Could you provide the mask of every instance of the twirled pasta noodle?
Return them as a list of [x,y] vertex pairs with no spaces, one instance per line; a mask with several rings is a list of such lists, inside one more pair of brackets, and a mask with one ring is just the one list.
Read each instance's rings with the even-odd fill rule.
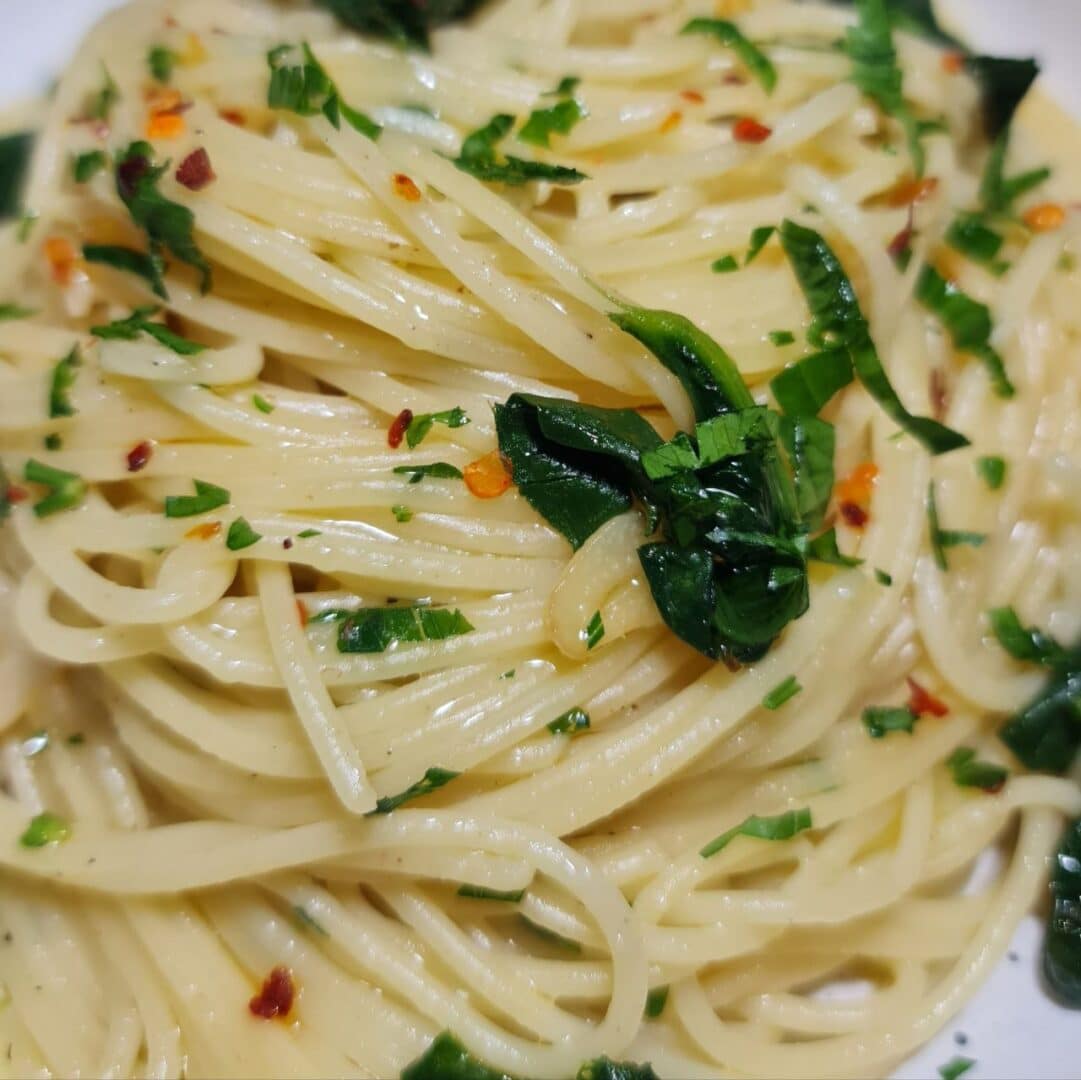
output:
[[[929,176],[910,271],[899,273],[885,251],[905,217],[883,197],[908,177],[905,153],[883,153],[883,122],[847,80],[847,59],[822,47],[850,23],[843,8],[782,0],[716,5],[767,46],[780,78],[773,96],[743,75],[731,52],[678,29],[710,5],[681,0],[493,0],[467,25],[438,31],[431,56],[342,33],[325,11],[258,0],[138,0],[97,27],[60,81],[46,114],[25,200],[38,214],[29,244],[4,226],[0,290],[41,313],[0,324],[0,459],[14,477],[51,432],[63,439],[46,461],[85,478],[91,493],[75,511],[40,520],[20,506],[0,533],[0,917],[1,1043],[15,1075],[395,1075],[445,1028],[486,1064],[515,1076],[565,1078],[597,1054],[651,1062],[662,1078],[883,1074],[943,1025],[986,975],[1039,888],[1061,816],[1081,811],[1075,782],[1016,772],[998,795],[957,789],[941,764],[962,743],[1001,760],[992,732],[1040,683],[983,640],[982,610],[1004,602],[1066,637],[1080,629],[1081,322],[1076,308],[1078,217],[1026,244],[1001,279],[959,259],[952,272],[995,313],[995,340],[1019,393],[997,399],[982,368],[956,355],[913,296],[917,267],[979,185],[975,89],[922,40],[898,35],[909,95],[951,132],[927,141]],[[839,476],[870,460],[879,472],[867,528],[838,527],[863,568],[813,571],[810,609],[760,662],[734,672],[693,652],[665,630],[639,570],[640,512],[615,517],[576,552],[515,492],[482,501],[455,479],[409,480],[392,469],[441,459],[460,469],[496,445],[489,407],[517,391],[641,409],[665,436],[693,421],[679,381],[608,320],[614,294],[684,313],[729,348],[756,395],[801,346],[771,344],[768,330],[804,331],[807,311],[787,265],[770,247],[736,275],[711,276],[708,261],[743,248],[752,229],[788,216],[825,230],[843,253],[892,381],[911,409],[928,412],[930,371],[947,374],[946,421],[971,437],[973,448],[932,459],[855,387],[832,405]],[[163,176],[163,191],[195,213],[196,240],[215,266],[209,295],[175,266],[166,281],[175,325],[210,348],[187,358],[147,340],[98,342],[86,330],[151,299],[134,278],[94,264],[66,291],[47,281],[40,240],[135,242],[107,172],[73,186],[69,155],[98,144],[76,117],[106,65],[118,88],[107,146],[141,136],[147,47],[165,40],[181,54],[173,83],[191,109],[163,157],[206,148],[216,179],[196,193]],[[462,136],[502,111],[524,116],[568,73],[588,115],[556,145],[556,157],[591,176],[577,188],[492,188],[452,166]],[[347,101],[385,125],[381,140],[266,107],[267,49],[307,39]],[[458,608],[473,631],[369,654],[338,652],[335,625],[306,618],[405,599]],[[860,709],[898,699],[912,674],[950,706],[903,738],[868,740]],[[808,807],[814,828],[784,843],[739,842],[704,860],[700,848],[747,817]],[[980,551],[956,550],[944,575],[930,557],[922,500],[931,480],[951,518],[989,535]],[[421,447],[389,449],[385,427],[398,412],[459,407],[470,424],[434,428]],[[277,965],[290,968],[299,996],[286,1026],[251,1016],[247,1001]],[[230,501],[194,523],[161,515],[162,498],[188,491],[192,477],[227,489]],[[48,415],[53,364],[76,344],[83,355],[68,418]],[[438,768],[458,774],[444,789],[386,816],[361,816]],[[19,845],[29,818],[48,809],[70,822],[68,840],[39,849]],[[972,865],[995,843],[1008,852],[1003,871],[980,891],[961,890]],[[972,473],[981,452],[1009,460],[1009,484],[993,494]],[[736,115],[759,116],[774,134],[760,146],[724,134]],[[803,692],[778,712],[762,708],[763,695],[793,674]],[[590,715],[590,731],[575,740],[547,726],[576,707]],[[262,539],[232,552],[219,533],[241,515]],[[671,987],[662,1015],[643,1018],[647,988]],[[858,1001],[825,992],[853,975],[867,982]],[[1022,165],[1037,149],[1023,126],[1010,151]],[[144,439],[154,452],[136,474],[125,458]],[[606,633],[591,649],[582,630],[597,611]],[[397,197],[394,175],[408,175],[421,198]],[[522,893],[512,904],[457,891]]]

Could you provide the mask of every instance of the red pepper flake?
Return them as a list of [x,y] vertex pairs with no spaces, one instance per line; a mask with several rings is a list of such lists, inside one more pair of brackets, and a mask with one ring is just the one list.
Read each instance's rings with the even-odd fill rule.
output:
[[242,111],[235,109],[226,108],[218,110],[218,114],[220,118],[233,125],[243,127],[246,125],[246,116]]
[[20,503],[24,501],[28,498],[28,491],[18,485],[10,484],[7,489],[6,496],[7,501],[12,504]]
[[294,545],[294,541],[290,537],[286,537],[288,538],[283,539],[282,545],[283,549],[287,551],[292,549]]
[[295,995],[295,987],[291,970],[284,965],[274,967],[263,983],[260,992],[249,1000],[249,1010],[253,1015],[264,1019],[283,1018],[287,1017],[291,1011]]
[[395,193],[400,197],[410,202],[419,202],[422,196],[421,191],[412,179],[407,175],[403,173],[398,173],[393,176],[392,181]]
[[153,446],[151,442],[147,441],[142,441],[132,448],[128,453],[126,458],[128,471],[133,473],[142,470],[149,462],[153,453]]
[[948,706],[920,685],[915,679],[908,677],[906,681],[910,691],[908,706],[909,710],[916,716],[932,715],[938,717],[944,717],[949,711]]
[[733,137],[737,142],[755,144],[763,143],[772,133],[772,129],[749,117],[741,117],[735,123],[732,130]]
[[177,168],[175,176],[178,183],[194,191],[200,190],[216,178],[212,168],[208,154],[204,148],[200,147],[194,150],[186,156]]
[[942,57],[940,62],[943,71],[951,75],[960,73],[964,68],[966,59],[964,54],[957,51],[945,53]]
[[303,628],[307,626],[309,619],[309,614],[305,604],[301,599],[297,598],[295,602],[301,628]]
[[220,522],[215,521],[213,522],[208,522],[195,526],[184,534],[185,539],[209,540],[222,533],[222,526]]
[[469,491],[476,497],[485,499],[498,497],[508,490],[512,483],[511,469],[507,460],[500,451],[496,450],[466,465],[463,471],[463,479]]
[[691,89],[680,91],[680,97],[684,100],[693,104],[701,104],[705,102],[705,96],[699,91]]
[[407,408],[399,413],[392,422],[388,430],[387,441],[391,448],[396,449],[400,446],[407,430],[413,419],[413,411]]
[[854,528],[861,528],[865,526],[869,518],[868,512],[858,504],[853,502],[845,501],[840,504],[839,508],[841,515],[847,524]]
[[909,206],[927,199],[937,190],[939,182],[936,177],[913,178],[903,179],[886,191],[883,196],[888,205],[895,207]]

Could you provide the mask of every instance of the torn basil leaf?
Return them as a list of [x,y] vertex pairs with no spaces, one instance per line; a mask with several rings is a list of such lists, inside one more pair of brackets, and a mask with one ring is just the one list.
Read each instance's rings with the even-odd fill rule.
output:
[[103,339],[137,340],[140,334],[144,333],[179,355],[187,356],[196,355],[205,350],[206,346],[183,337],[173,332],[164,324],[151,321],[153,316],[159,313],[161,309],[156,304],[135,308],[127,318],[116,320],[108,324],[91,327],[90,334]]
[[776,87],[777,74],[773,64],[760,48],[747,38],[733,22],[722,19],[700,17],[691,20],[682,29],[681,34],[698,34],[711,36],[725,46],[733,50],[747,69],[761,84],[768,94]]
[[472,632],[474,627],[459,609],[419,607],[361,609],[350,613],[341,621],[337,639],[338,651],[344,653],[381,653],[403,642],[423,642],[440,640]]
[[790,416],[816,416],[835,394],[850,384],[854,377],[852,359],[847,349],[828,349],[805,357],[788,366],[770,381],[770,388],[782,412]]
[[1056,999],[1068,1008],[1081,1009],[1081,817],[1070,823],[1065,830],[1055,857],[1055,864],[1050,884],[1051,901],[1043,952],[1043,970],[1046,981]]
[[167,298],[163,277],[165,266],[164,261],[158,253],[144,253],[124,246],[87,244],[83,248],[83,256],[88,263],[95,263],[109,266],[114,269],[141,277],[155,294],[163,299]]
[[501,161],[496,147],[509,133],[515,121],[511,114],[498,114],[484,126],[468,135],[464,140],[458,157],[451,159],[458,168],[483,181],[499,182],[512,186],[518,186],[534,180],[544,180],[557,184],[572,185],[587,179],[586,175],[572,168],[523,159],[506,154]]
[[435,462],[428,464],[396,466],[392,471],[396,474],[409,476],[409,484],[419,483],[423,478],[450,479],[463,479],[463,473],[455,466],[445,462]]
[[316,0],[320,5],[330,10],[341,23],[356,31],[388,39],[401,45],[425,49],[429,48],[429,35],[432,30],[467,17],[480,8],[485,0],[369,0]]
[[552,134],[566,135],[588,114],[584,106],[573,98],[567,98],[548,108],[533,111],[519,132],[517,137],[522,141],[547,148],[550,146],[550,138]]
[[1036,627],[1026,627],[1022,625],[1014,609],[1010,607],[999,607],[988,612],[991,627],[998,642],[1012,657],[1020,661],[1036,663],[1054,668],[1069,662],[1069,654],[1054,638]]

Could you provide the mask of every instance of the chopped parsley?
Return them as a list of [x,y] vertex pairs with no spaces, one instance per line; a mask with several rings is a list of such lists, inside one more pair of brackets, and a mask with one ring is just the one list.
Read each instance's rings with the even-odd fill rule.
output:
[[550,138],[552,134],[566,135],[588,114],[586,108],[574,98],[567,98],[550,107],[533,111],[518,133],[518,137],[521,141],[546,148],[550,147]]
[[396,474],[409,476],[409,484],[419,483],[423,478],[452,479],[463,479],[463,474],[457,467],[445,462],[436,462],[430,464],[397,466],[392,470]]
[[795,675],[790,675],[766,694],[762,700],[762,705],[765,709],[773,711],[778,709],[802,691],[802,687]]
[[975,787],[990,793],[998,792],[1005,783],[1009,774],[1007,769],[995,764],[978,760],[974,749],[967,747],[958,747],[945,762],[956,785],[962,787]]
[[262,538],[261,534],[257,533],[245,518],[239,517],[230,525],[226,539],[226,547],[230,550],[235,551],[242,550],[255,544]]
[[566,734],[572,737],[590,728],[590,717],[583,709],[575,707],[567,711],[547,725],[548,730],[556,734]]
[[78,370],[81,364],[78,346],[73,346],[69,353],[54,365],[50,382],[49,403],[49,418],[72,417],[77,411],[71,402],[70,393],[74,385]]
[[403,504],[397,504],[392,507],[392,512],[397,522],[402,523],[406,523],[412,520],[413,516],[413,511],[407,506]]
[[1004,242],[1002,236],[987,225],[982,214],[962,214],[952,222],[945,235],[945,239],[948,244],[971,260],[984,266],[995,276],[999,276],[1008,269],[1009,264],[996,258]]
[[769,332],[767,336],[770,343],[775,346],[780,347],[792,344],[795,340],[793,333],[787,330],[774,330]]
[[470,423],[469,418],[459,406],[451,409],[433,413],[414,414],[406,430],[405,436],[407,444],[411,449],[419,445],[431,430],[434,424],[438,423],[453,429],[461,427]]
[[87,262],[105,265],[122,272],[130,273],[142,278],[156,295],[162,298],[166,298],[163,276],[166,265],[159,253],[145,253],[124,246],[112,245],[86,244],[83,248],[83,256]]
[[587,179],[586,175],[573,168],[528,160],[505,154],[500,162],[496,147],[509,133],[514,124],[514,117],[509,114],[498,114],[484,126],[468,135],[464,140],[458,157],[451,160],[458,168],[483,181],[501,182],[510,186],[518,186],[534,180],[542,180],[557,184],[572,185]]
[[759,254],[771,238],[777,231],[777,227],[770,225],[765,225],[754,228],[751,233],[748,250],[745,256],[743,265],[746,266],[756,259]]
[[109,340],[136,340],[140,334],[146,334],[179,355],[188,356],[197,355],[206,349],[205,345],[190,340],[172,331],[165,325],[151,320],[162,309],[154,304],[135,308],[127,318],[116,320],[108,324],[91,327],[90,333],[99,338]]
[[308,528],[298,533],[297,536],[300,539],[306,539],[322,535],[321,531],[313,528]]
[[0,321],[6,321],[27,318],[31,317],[37,313],[34,309],[27,308],[13,303],[4,303],[0,305]]
[[369,812],[366,816],[389,813],[411,800],[427,795],[443,786],[461,774],[458,772],[437,767],[432,767],[427,769],[422,779],[413,784],[403,792],[393,796],[385,796],[378,799],[375,810]]
[[230,491],[204,481],[194,480],[195,495],[166,496],[164,507],[165,516],[171,518],[189,517],[206,513],[228,504],[231,500]]
[[19,840],[21,846],[29,848],[39,848],[64,842],[69,838],[71,831],[69,823],[63,818],[49,811],[45,811],[32,818]]
[[887,587],[892,586],[893,582],[892,575],[876,567],[873,572],[875,579],[879,584]]
[[968,531],[946,530],[941,528],[937,506],[934,483],[932,481],[927,488],[926,507],[930,543],[935,562],[939,569],[944,572],[949,570],[946,548],[963,545],[979,547],[987,540],[986,534]]
[[600,611],[598,609],[590,619],[584,632],[584,637],[587,646],[587,650],[591,650],[605,637],[605,628]]
[[85,183],[107,166],[107,155],[101,150],[92,150],[75,155],[72,160],[72,173],[74,180],[78,183]]
[[670,989],[668,985],[663,985],[648,992],[644,1013],[648,1019],[657,1019],[663,1012],[667,1003]]
[[1081,817],[1067,825],[1054,859],[1054,870],[1050,884],[1052,903],[1049,910],[1043,955],[1043,970],[1046,982],[1055,998],[1062,1004],[1075,1009],[1081,1006]]
[[958,1080],[961,1076],[972,1068],[977,1063],[972,1059],[961,1056],[956,1056],[947,1063],[938,1067],[938,1073],[942,1080]]
[[1024,627],[1012,607],[1000,607],[988,611],[989,620],[994,634],[1000,645],[1014,658],[1023,662],[1038,663],[1051,668],[1069,663],[1069,654],[1053,637],[1036,627]]
[[55,451],[62,449],[62,437],[56,432],[48,434],[44,439],[43,444],[46,450]]
[[569,75],[563,77],[557,85],[554,90],[546,92],[546,96],[558,96],[560,97],[572,95],[581,82],[580,76]]
[[731,254],[727,254],[714,261],[711,265],[711,270],[715,273],[725,273],[737,271],[739,269],[739,265],[735,257]]
[[178,54],[172,50],[160,45],[155,45],[150,48],[147,54],[147,66],[151,75],[156,81],[166,84],[170,82],[174,67],[179,59]]
[[883,738],[891,732],[901,731],[912,734],[917,716],[907,707],[871,706],[863,710],[862,721],[870,737],[877,739]]
[[103,83],[100,89],[92,95],[87,104],[86,119],[105,121],[109,119],[110,112],[120,97],[119,90],[107,69],[102,64]]
[[1007,472],[1007,462],[1000,456],[980,456],[976,462],[976,468],[990,490],[997,490],[1001,488],[1005,480]]
[[431,30],[470,15],[480,6],[482,0],[427,0],[423,2],[404,2],[400,0],[318,0],[319,4],[331,11],[340,22],[361,33],[383,37],[399,45],[427,49]]
[[772,93],[777,81],[777,73],[772,63],[759,47],[745,37],[741,30],[731,21],[713,18],[694,18],[682,28],[682,34],[702,34],[714,37],[723,45],[733,50],[744,65],[761,84],[768,93]]
[[79,505],[85,497],[88,489],[85,480],[76,474],[55,468],[33,459],[29,459],[24,466],[24,479],[28,482],[45,486],[49,493],[33,505],[33,513],[40,518],[46,517],[55,513],[71,509]]
[[337,648],[341,653],[381,653],[402,642],[420,642],[441,640],[470,633],[475,629],[459,609],[419,607],[373,608],[344,613],[338,633]]
[[252,395],[252,405],[260,412],[268,415],[274,411],[275,406],[261,395],[257,393]]
[[486,887],[468,884],[462,884],[457,891],[457,895],[465,898],[513,903],[519,903],[525,894],[525,890],[515,890],[503,891],[490,889]]
[[703,858],[709,858],[723,850],[730,842],[738,836],[777,841],[789,839],[801,832],[812,828],[812,816],[809,808],[788,811],[773,817],[762,817],[752,815],[739,825],[721,834],[701,849],[699,854]]

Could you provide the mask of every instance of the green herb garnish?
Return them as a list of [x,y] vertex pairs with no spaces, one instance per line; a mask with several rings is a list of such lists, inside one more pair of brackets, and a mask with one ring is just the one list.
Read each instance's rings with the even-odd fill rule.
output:
[[74,180],[78,183],[85,183],[107,166],[107,156],[102,150],[92,150],[78,154],[72,158],[72,173]]
[[525,894],[525,890],[515,890],[503,891],[490,889],[486,887],[467,884],[462,884],[457,891],[457,895],[466,898],[502,902],[519,903]]
[[71,831],[69,823],[61,817],[49,811],[45,811],[32,818],[27,827],[20,837],[19,843],[24,847],[33,848],[39,848],[64,842],[69,838]]
[[414,415],[408,426],[405,434],[406,442],[411,449],[420,444],[430,431],[434,424],[438,423],[453,429],[461,427],[470,423],[469,418],[459,406],[451,409],[433,413],[423,413]]
[[396,795],[382,797],[377,800],[376,808],[365,816],[389,813],[411,800],[427,795],[443,786],[461,774],[457,772],[437,767],[427,769],[422,779],[413,784],[404,791]]
[[51,377],[49,399],[49,418],[72,417],[77,411],[71,402],[70,393],[75,381],[81,361],[77,345],[73,346],[69,353],[54,365]]
[[199,480],[193,480],[196,495],[167,496],[164,505],[165,516],[171,518],[187,517],[203,514],[228,504],[231,500],[230,492],[218,486]]
[[1001,456],[982,456],[976,460],[976,467],[990,490],[997,490],[1001,488],[1005,480],[1007,469],[1007,464]]
[[341,653],[381,653],[397,643],[435,641],[466,634],[476,629],[459,609],[418,607],[360,609],[345,615],[338,632],[337,647]]
[[552,134],[567,135],[588,113],[584,106],[574,98],[567,98],[548,108],[533,111],[516,136],[522,141],[546,148],[550,147],[550,138]]
[[392,512],[397,522],[402,523],[406,523],[412,520],[413,516],[413,511],[407,506],[403,504],[397,504],[392,507]]
[[35,516],[41,518],[76,507],[85,497],[88,489],[85,480],[76,474],[55,468],[33,459],[29,459],[24,466],[24,478],[27,482],[44,485],[50,493],[34,504],[33,509]]
[[762,706],[768,710],[776,710],[802,691],[802,687],[795,675],[790,675],[766,694],[762,701]]
[[164,299],[167,295],[165,290],[163,277],[165,264],[159,253],[144,253],[124,246],[87,244],[83,248],[83,255],[87,262],[105,265],[120,271],[133,274],[144,279],[155,294]]
[[556,734],[567,734],[573,737],[581,732],[590,728],[590,717],[583,709],[575,707],[569,710],[547,725],[548,730]]
[[648,1019],[656,1019],[663,1013],[669,996],[670,989],[668,985],[664,985],[648,992],[644,1014]]
[[242,550],[255,544],[262,538],[261,534],[257,533],[245,518],[239,517],[230,525],[226,539],[226,547],[230,550],[235,551]]
[[711,265],[711,270],[715,273],[725,273],[737,271],[739,269],[739,265],[735,257],[730,253],[715,260]]
[[197,355],[205,350],[206,346],[183,337],[173,332],[166,325],[150,320],[162,309],[154,304],[135,308],[127,318],[114,321],[108,324],[92,327],[90,332],[101,339],[114,340],[137,340],[140,334],[146,334],[179,355],[188,356]]
[[978,760],[974,749],[967,747],[958,747],[945,762],[953,777],[955,784],[962,787],[975,787],[990,793],[999,792],[1008,777],[1008,770],[995,764]]
[[584,636],[588,650],[592,650],[605,637],[605,628],[600,611],[595,611],[593,615],[590,619],[584,632]]
[[752,815],[739,825],[723,833],[700,850],[701,858],[709,858],[723,850],[730,842],[738,836],[777,841],[789,839],[803,831],[812,828],[812,817],[809,807],[796,810],[790,810],[773,817],[762,817]]
[[1061,1004],[1074,1009],[1081,1007],[1081,817],[1067,826],[1055,857],[1055,864],[1050,884],[1052,902],[1048,917],[1043,956],[1043,971],[1048,985],[1054,996]]
[[980,547],[987,539],[986,534],[967,531],[949,530],[941,529],[933,481],[928,487],[926,502],[929,538],[935,562],[939,569],[944,572],[949,570],[946,548],[962,545]]
[[419,483],[423,478],[462,479],[464,474],[456,467],[446,462],[436,462],[430,464],[398,466],[392,470],[396,474],[409,476],[409,484]]
[[274,411],[275,406],[261,395],[257,393],[252,395],[252,405],[260,412],[268,415]]
[[556,184],[572,185],[587,179],[586,175],[573,168],[522,159],[511,155],[504,155],[501,162],[497,154],[497,146],[509,133],[514,124],[514,117],[509,114],[498,114],[486,125],[467,136],[463,142],[459,156],[451,160],[460,169],[481,180],[499,182],[512,186],[518,186],[534,180],[543,180]]
[[166,84],[170,82],[174,67],[179,59],[178,54],[164,46],[156,45],[150,48],[147,54],[147,66],[152,76],[156,81]]
[[714,37],[723,45],[733,50],[746,67],[762,85],[768,93],[772,92],[776,84],[777,76],[776,70],[767,56],[755,44],[745,37],[741,30],[733,23],[727,20],[708,18],[694,18],[684,26],[681,33],[686,34],[704,34]]
[[908,707],[873,706],[863,709],[862,721],[869,735],[876,739],[882,738],[891,732],[900,731],[912,734],[917,717]]

